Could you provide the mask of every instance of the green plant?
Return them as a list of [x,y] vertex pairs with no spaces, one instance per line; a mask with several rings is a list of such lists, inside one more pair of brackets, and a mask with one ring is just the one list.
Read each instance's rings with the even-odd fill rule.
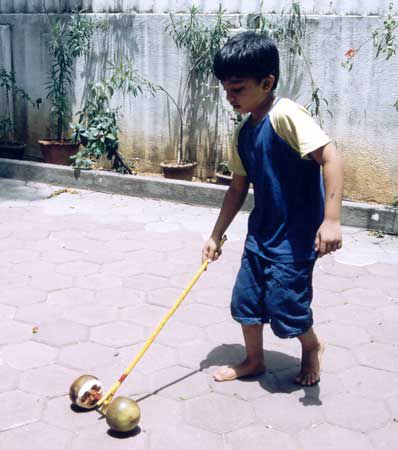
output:
[[219,163],[217,167],[217,172],[218,172],[224,175],[230,175],[232,174],[230,170],[229,169],[228,165],[228,161],[223,161]]
[[[345,59],[342,63],[342,67],[350,71],[352,70],[354,63],[354,59],[361,49],[371,41],[373,41],[373,45],[376,50],[375,58],[382,56],[384,56],[386,61],[396,56],[397,51],[398,29],[398,22],[393,13],[394,5],[393,3],[389,3],[387,15],[383,21],[383,25],[373,30],[370,37],[356,47],[349,48],[345,53]],[[394,107],[398,112],[398,97],[394,103]]]
[[73,82],[73,74],[76,58],[87,54],[90,48],[90,42],[95,29],[99,27],[104,27],[104,22],[100,22],[96,23],[90,19],[82,16],[83,10],[73,11],[73,14],[66,20],[59,18],[52,18],[47,14],[50,26],[48,38],[48,47],[51,58],[51,62],[48,74],[48,81],[45,86],[47,91],[47,98],[51,103],[50,113],[53,127],[58,141],[65,139],[69,125],[70,120],[72,116],[70,95]]
[[92,168],[99,157],[105,155],[109,160],[113,160],[113,168],[119,172],[132,173],[130,168],[119,151],[118,125],[117,124],[120,107],[111,107],[111,101],[116,90],[125,95],[129,94],[135,97],[147,90],[153,95],[159,87],[138,74],[131,60],[127,58],[127,61],[118,63],[109,61],[107,67],[110,72],[109,78],[90,83],[88,97],[82,110],[78,112],[80,123],[72,125],[73,132],[72,141],[81,143],[83,147],[78,153],[71,157],[74,161],[73,166],[77,168]]
[[[220,102],[220,90],[218,81],[214,77],[212,70],[214,57],[218,50],[223,46],[230,34],[231,25],[225,16],[225,10],[219,7],[214,21],[207,25],[199,16],[199,8],[194,5],[189,10],[189,15],[178,20],[173,13],[169,12],[170,22],[165,29],[172,37],[177,47],[185,50],[188,58],[188,71],[184,81],[178,106],[181,114],[187,124],[189,135],[188,144],[184,152],[183,139],[184,130],[181,126],[179,137],[179,143],[177,151],[177,162],[182,163],[196,159],[192,148],[197,137],[198,124],[202,123],[205,130],[210,130],[210,117],[213,112],[215,116],[214,135],[209,147],[217,148]],[[208,157],[214,161],[217,157],[216,150]]]
[[15,140],[16,125],[11,118],[11,112],[10,107],[11,95],[13,95],[15,99],[18,98],[29,103],[34,108],[38,109],[42,101],[40,97],[34,101],[28,94],[26,91],[19,87],[16,83],[15,73],[12,71],[7,71],[3,66],[0,70],[0,89],[5,92],[5,103],[3,115],[0,115],[0,142],[10,142]]
[[306,16],[302,13],[300,3],[293,0],[289,10],[282,10],[281,15],[271,14],[269,19],[263,11],[263,1],[260,5],[260,12],[256,14],[249,16],[247,24],[248,28],[265,35],[273,39],[278,43],[287,48],[289,55],[293,58],[298,56],[303,60],[305,68],[310,79],[311,87],[311,99],[305,106],[312,116],[317,118],[322,127],[324,123],[324,112],[328,113],[332,118],[332,113],[328,108],[329,104],[327,100],[324,96],[313,75],[310,62],[306,54],[304,47],[304,42],[306,35]]

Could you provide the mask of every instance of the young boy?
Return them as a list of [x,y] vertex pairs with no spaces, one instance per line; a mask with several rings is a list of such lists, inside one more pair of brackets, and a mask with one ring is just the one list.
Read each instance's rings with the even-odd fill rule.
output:
[[320,381],[321,359],[325,343],[314,333],[312,313],[310,306],[312,298],[312,275],[315,259],[342,247],[340,216],[343,185],[342,159],[329,138],[302,107],[287,99],[276,97],[274,93],[279,77],[279,54],[274,42],[270,39],[252,32],[245,32],[232,37],[216,55],[214,61],[214,72],[223,85],[227,99],[238,113],[247,114],[235,134],[230,162],[233,179],[224,199],[222,207],[210,238],[203,247],[202,260],[216,260],[221,253],[219,246],[221,238],[244,202],[251,182],[253,184],[255,205],[250,215],[244,252],[232,295],[231,310],[233,318],[241,324],[245,342],[247,357],[240,365],[218,368],[213,377],[218,381],[228,381],[241,377],[261,374],[266,370],[263,354],[263,324],[269,323],[274,333],[281,338],[298,337],[302,347],[301,369],[295,381],[308,387]]

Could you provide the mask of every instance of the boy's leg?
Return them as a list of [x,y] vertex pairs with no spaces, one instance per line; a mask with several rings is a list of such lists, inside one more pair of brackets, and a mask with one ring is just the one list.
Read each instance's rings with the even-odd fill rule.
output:
[[242,325],[242,329],[244,337],[246,349],[246,359],[240,364],[233,366],[220,367],[213,375],[216,381],[231,381],[241,377],[258,375],[264,373],[266,369],[265,369],[263,349],[263,324],[257,324],[253,325]]
[[302,350],[301,371],[294,381],[304,386],[310,386],[319,383],[320,377],[322,357],[325,347],[325,343],[317,337],[312,327],[308,331],[298,337],[299,340],[302,346]]

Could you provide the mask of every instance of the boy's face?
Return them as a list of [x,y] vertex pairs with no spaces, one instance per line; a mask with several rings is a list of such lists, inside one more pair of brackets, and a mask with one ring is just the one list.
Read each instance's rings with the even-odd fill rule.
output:
[[274,77],[271,75],[258,82],[255,78],[244,78],[232,77],[221,83],[226,93],[226,97],[228,101],[233,107],[235,111],[243,114],[250,113],[256,113],[267,101],[271,93],[274,80]]

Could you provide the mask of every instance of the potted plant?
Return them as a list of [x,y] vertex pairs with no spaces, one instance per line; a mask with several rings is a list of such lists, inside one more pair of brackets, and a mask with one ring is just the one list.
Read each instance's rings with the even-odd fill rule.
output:
[[81,143],[82,147],[72,158],[74,168],[87,169],[95,168],[97,160],[104,154],[112,162],[112,168],[118,172],[131,174],[132,171],[119,150],[119,144],[117,119],[120,107],[111,107],[111,101],[115,92],[120,91],[123,95],[130,94],[135,97],[146,90],[153,94],[157,91],[157,86],[139,75],[131,60],[124,62],[116,63],[116,58],[114,62],[108,61],[109,78],[90,83],[88,96],[83,109],[78,112],[79,118],[79,123],[72,125],[73,131],[72,142]]
[[[224,17],[225,11],[220,7],[216,16],[216,20],[207,25],[198,17],[199,9],[194,5],[190,8],[188,16],[177,21],[172,13],[169,14],[170,22],[166,28],[172,37],[177,47],[185,49],[188,56],[188,72],[183,84],[178,104],[172,99],[178,111],[180,123],[177,152],[177,157],[175,161],[165,161],[161,165],[165,177],[185,179],[191,179],[195,168],[197,164],[196,149],[198,142],[202,140],[200,127],[209,134],[211,127],[211,122],[214,122],[214,136],[207,141],[207,159],[204,164],[212,165],[212,173],[214,173],[217,157],[217,144],[220,96],[219,83],[215,79],[212,71],[213,59],[216,53],[223,45],[229,36],[231,25]],[[187,138],[184,138],[184,122],[187,123]],[[210,121],[211,114],[216,116]],[[180,175],[186,170],[186,174]],[[209,175],[205,174],[205,178]]]
[[34,101],[31,98],[25,91],[16,84],[15,73],[12,71],[7,71],[3,66],[0,70],[0,90],[5,92],[5,100],[0,117],[0,157],[15,159],[22,159],[25,151],[26,145],[25,143],[17,142],[15,138],[16,134],[16,126],[11,117],[11,113],[10,102],[17,98],[24,100],[31,104],[34,108],[38,108],[41,102],[40,98]]
[[79,144],[70,140],[67,135],[70,121],[72,116],[70,95],[73,82],[73,74],[76,58],[88,54],[91,38],[98,25],[89,19],[83,18],[82,11],[75,11],[67,21],[57,18],[53,19],[48,16],[50,27],[48,46],[51,58],[51,62],[48,74],[49,78],[46,85],[47,97],[51,104],[50,114],[51,122],[51,127],[55,132],[54,138],[44,139],[39,141],[45,162],[66,165],[71,163],[70,157],[78,151]]
[[228,167],[228,161],[223,161],[218,164],[216,174],[216,179],[218,184],[227,185],[231,183],[232,178],[232,174]]

